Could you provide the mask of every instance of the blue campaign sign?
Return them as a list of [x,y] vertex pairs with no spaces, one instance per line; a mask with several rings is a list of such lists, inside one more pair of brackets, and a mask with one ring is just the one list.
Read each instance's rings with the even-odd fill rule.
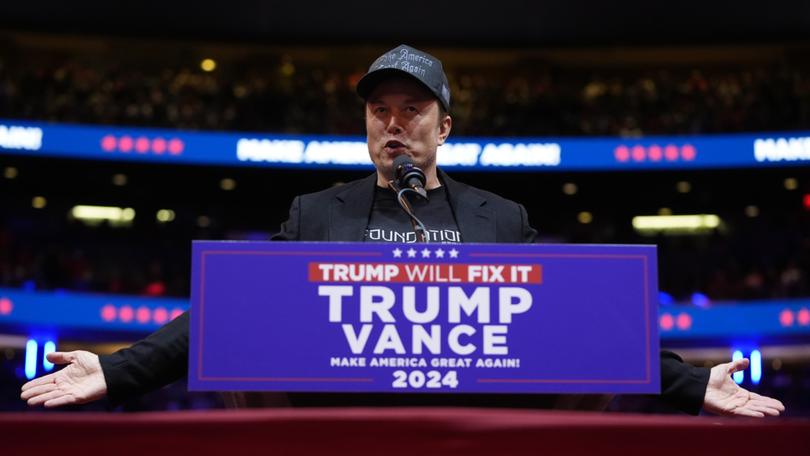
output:
[[[291,135],[235,132],[189,132],[166,129],[77,125],[0,119],[0,153],[78,158],[181,164],[313,168],[372,169],[364,136]],[[807,166],[810,162],[810,131],[799,132],[677,136],[654,136],[639,138],[473,138],[453,137],[438,150],[437,163],[445,169],[488,171],[512,171],[521,170],[548,171],[684,169],[777,166]]]
[[660,389],[656,253],[655,246],[572,245],[311,243],[195,241],[193,246],[189,386],[191,390],[354,392],[657,393]]

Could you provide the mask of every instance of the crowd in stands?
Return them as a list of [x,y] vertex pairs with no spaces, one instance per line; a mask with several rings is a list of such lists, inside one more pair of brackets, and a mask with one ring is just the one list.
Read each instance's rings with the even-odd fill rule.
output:
[[190,258],[190,247],[188,241],[174,243],[167,239],[147,238],[147,234],[132,230],[113,229],[103,226],[90,228],[72,224],[65,224],[57,228],[63,232],[59,236],[49,235],[40,230],[26,231],[13,231],[0,226],[0,286],[44,291],[51,290],[64,290],[82,292],[98,292],[148,296],[189,296],[189,272],[185,259]]
[[[448,68],[453,98],[454,134],[471,136],[638,135],[706,133],[803,129],[810,125],[810,71],[800,65],[681,66],[656,69],[627,68],[594,70],[526,63],[497,68],[460,66]],[[274,62],[221,62],[215,71],[206,72],[190,64],[128,64],[106,60],[68,56],[35,59],[21,55],[0,55],[0,117],[86,123],[131,125],[210,130],[234,130],[291,133],[362,134],[362,104],[354,92],[354,84],[364,71],[363,62],[346,69],[335,69],[328,65],[303,64],[282,56]]]

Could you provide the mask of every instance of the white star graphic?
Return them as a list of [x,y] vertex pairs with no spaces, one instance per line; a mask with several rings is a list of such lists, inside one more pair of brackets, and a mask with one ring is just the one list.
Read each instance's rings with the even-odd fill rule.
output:
[[449,251],[450,257],[451,258],[457,258],[459,252],[454,248]]
[[407,256],[410,258],[414,258],[416,255],[416,250],[412,249],[414,248],[409,248],[411,249],[407,250]]
[[424,248],[421,252],[422,256],[422,258],[428,258],[431,256],[431,252],[428,248]]
[[442,249],[440,248],[435,251],[435,257],[438,258],[443,258],[444,256],[445,251]]
[[394,257],[397,258],[401,258],[402,252],[402,250],[398,248],[397,248],[392,251]]

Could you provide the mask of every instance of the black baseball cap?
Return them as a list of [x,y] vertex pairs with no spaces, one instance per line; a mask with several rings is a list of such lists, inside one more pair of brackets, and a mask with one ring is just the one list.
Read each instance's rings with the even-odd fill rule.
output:
[[435,95],[446,111],[450,110],[450,92],[449,85],[440,60],[427,53],[403,44],[383,54],[372,63],[367,72],[357,83],[356,91],[363,99],[367,99],[376,86],[386,78],[399,75],[407,75],[422,83],[429,91]]

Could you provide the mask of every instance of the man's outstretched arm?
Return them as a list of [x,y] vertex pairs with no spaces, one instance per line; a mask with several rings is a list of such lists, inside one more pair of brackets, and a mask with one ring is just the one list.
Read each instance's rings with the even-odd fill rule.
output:
[[86,351],[56,352],[49,355],[48,359],[56,364],[67,364],[66,368],[23,384],[21,398],[31,405],[42,405],[49,407],[90,402],[107,396],[112,404],[118,404],[125,400],[159,388],[187,376],[188,361],[189,317],[187,312],[132,346],[108,355],[99,356]]
[[28,382],[22,386],[21,398],[31,406],[43,405],[48,408],[89,402],[103,398],[107,392],[107,385],[101,367],[98,355],[85,351],[74,351],[72,352],[55,352],[47,354],[47,359],[54,364],[62,365],[67,364],[66,368]]
[[697,367],[684,362],[677,354],[667,351],[661,351],[661,362],[662,398],[680,410],[695,415],[702,410],[714,414],[730,416],[749,416],[753,417],[776,416],[785,410],[784,405],[778,400],[750,392],[736,384],[731,377],[733,373],[747,368],[748,360],[744,359],[717,365],[711,368]]
[[731,362],[712,367],[705,394],[703,407],[705,411],[719,415],[759,417],[770,416],[777,416],[786,409],[784,405],[778,400],[751,392],[739,386],[732,378],[733,373],[746,369],[749,364],[749,359],[741,359]]

